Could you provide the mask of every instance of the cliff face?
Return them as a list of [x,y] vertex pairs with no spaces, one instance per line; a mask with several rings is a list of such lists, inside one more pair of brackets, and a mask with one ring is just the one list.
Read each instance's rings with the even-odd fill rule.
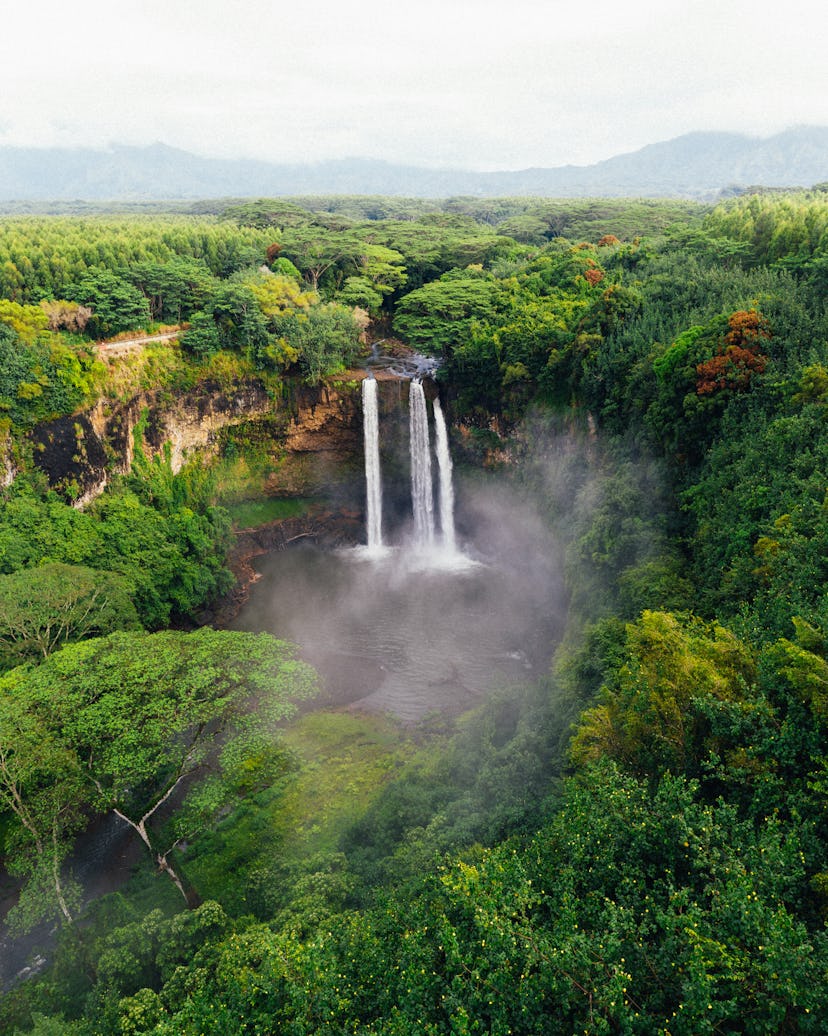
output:
[[128,471],[133,461],[136,437],[147,455],[157,455],[169,447],[173,471],[179,471],[188,453],[216,453],[219,431],[229,425],[268,413],[273,404],[261,384],[250,380],[228,391],[207,383],[195,390],[175,397],[160,393],[143,394],[123,403],[102,400],[91,410],[38,425],[31,434],[34,464],[45,474],[51,486],[71,498],[81,507],[102,492],[112,474]]
[[[362,419],[361,388],[362,372],[350,372],[347,379],[317,386],[287,385],[283,398],[274,401],[256,379],[242,382],[229,389],[210,383],[176,397],[158,393],[141,395],[125,403],[102,401],[89,411],[41,424],[31,434],[34,464],[46,475],[50,485],[82,506],[101,493],[112,475],[130,470],[137,440],[148,457],[169,453],[173,471],[179,471],[187,457],[219,454],[229,429],[241,425],[260,426],[259,437],[266,436],[276,461],[266,491],[278,495],[333,493],[344,498],[352,495],[362,470]],[[399,405],[400,382],[385,380],[380,391],[383,408],[390,412]]]

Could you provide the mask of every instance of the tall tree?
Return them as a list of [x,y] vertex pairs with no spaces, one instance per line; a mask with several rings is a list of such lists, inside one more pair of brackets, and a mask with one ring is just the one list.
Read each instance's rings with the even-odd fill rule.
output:
[[19,668],[0,678],[0,807],[13,819],[5,838],[4,862],[11,874],[27,879],[9,919],[12,925],[24,929],[57,913],[64,922],[72,922],[78,899],[78,889],[63,873],[63,864],[70,850],[72,836],[81,826],[86,795],[78,757],[51,727],[35,687],[28,682],[26,669]]
[[[22,841],[35,847],[39,873],[51,863],[55,895],[60,899],[59,864],[66,852],[66,837],[80,809],[110,812],[130,826],[189,903],[193,899],[169,858],[175,846],[244,783],[269,779],[277,762],[277,724],[295,710],[295,702],[314,693],[316,687],[314,670],[295,658],[292,646],[266,635],[204,629],[189,634],[169,631],[154,634],[122,632],[68,646],[34,669],[16,669],[0,682],[0,786],[4,802],[13,812]],[[164,829],[160,816],[177,812],[177,822]],[[209,774],[209,780],[196,789],[192,784],[194,776]],[[49,748],[41,760],[39,743]],[[64,918],[71,919],[70,911],[60,906]]]
[[285,231],[281,240],[282,250],[281,254],[291,260],[300,270],[313,290],[318,290],[321,279],[336,267],[339,271],[354,270],[365,247],[351,231],[329,232],[317,227],[295,227]]
[[28,658],[44,658],[68,642],[91,636],[104,635],[119,629],[137,629],[140,624],[124,578],[115,574],[84,567],[55,562],[0,576],[0,660],[15,664]]
[[108,335],[146,327],[151,319],[150,308],[146,297],[136,288],[108,268],[89,271],[77,284],[68,286],[66,292],[72,300],[92,309],[93,314],[88,324],[96,335]]

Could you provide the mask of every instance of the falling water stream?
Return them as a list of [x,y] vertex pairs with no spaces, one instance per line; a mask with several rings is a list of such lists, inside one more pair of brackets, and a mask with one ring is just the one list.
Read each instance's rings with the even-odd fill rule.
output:
[[443,544],[446,551],[454,552],[456,548],[454,517],[454,498],[451,455],[449,449],[447,430],[439,399],[435,397],[433,404],[436,436],[436,450],[439,474],[440,502],[439,512]]
[[371,551],[382,547],[382,510],[379,441],[379,428],[376,379],[372,376],[363,379],[362,386],[366,490],[366,526],[367,546]]
[[433,544],[435,535],[433,505],[433,491],[431,471],[431,460],[427,408],[425,394],[421,380],[413,379],[410,383],[409,405],[412,502],[414,518],[415,542],[418,547],[427,547]]

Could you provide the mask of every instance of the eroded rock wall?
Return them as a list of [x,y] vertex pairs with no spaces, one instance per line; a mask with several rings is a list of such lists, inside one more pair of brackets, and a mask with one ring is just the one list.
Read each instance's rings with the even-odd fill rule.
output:
[[31,434],[34,465],[45,473],[51,486],[82,505],[101,493],[113,473],[129,471],[133,461],[136,439],[147,455],[156,455],[169,448],[173,471],[179,470],[188,454],[217,452],[219,431],[230,424],[267,414],[274,405],[260,382],[250,381],[239,384],[229,391],[216,385],[204,384],[194,391],[175,396],[164,393],[141,394],[125,403],[102,400],[91,410],[38,425]]
[[[100,494],[113,474],[127,472],[133,463],[136,441],[147,456],[163,455],[168,450],[173,471],[178,471],[189,456],[217,454],[223,447],[227,429],[246,423],[261,423],[272,447],[274,466],[265,492],[276,495],[318,495],[325,492],[356,499],[362,474],[362,417],[361,388],[362,372],[354,372],[338,381],[317,386],[287,383],[282,398],[273,399],[255,378],[229,388],[210,383],[178,396],[162,393],[142,394],[125,403],[104,400],[86,412],[37,425],[31,435],[33,462],[46,476],[51,486],[81,506]],[[398,383],[383,383],[380,397],[388,413],[398,406],[402,391]]]

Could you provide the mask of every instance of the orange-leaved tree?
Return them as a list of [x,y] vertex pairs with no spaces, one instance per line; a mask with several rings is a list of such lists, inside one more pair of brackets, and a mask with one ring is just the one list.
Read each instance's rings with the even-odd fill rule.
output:
[[753,376],[764,371],[768,357],[760,350],[760,346],[771,337],[768,320],[756,310],[741,310],[733,313],[728,320],[728,330],[716,355],[696,366],[696,391],[698,395],[709,395],[721,390],[742,391],[748,387]]

